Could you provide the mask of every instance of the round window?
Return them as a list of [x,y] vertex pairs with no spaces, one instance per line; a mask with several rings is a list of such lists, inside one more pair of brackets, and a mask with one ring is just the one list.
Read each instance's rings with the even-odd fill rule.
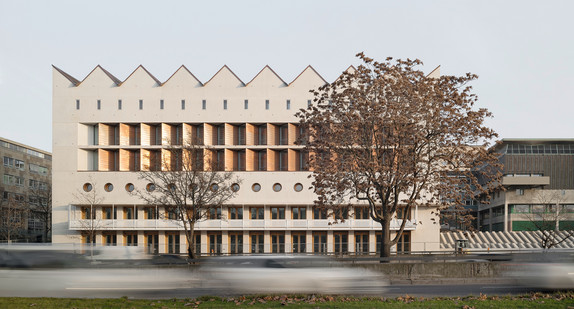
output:
[[150,183],[146,185],[146,190],[149,192],[153,192],[156,188],[155,184],[151,183]]
[[303,185],[300,183],[298,183],[294,185],[294,190],[297,192],[301,192],[303,189]]
[[104,186],[104,188],[106,192],[110,192],[113,191],[114,188],[113,185],[114,184],[108,183]]
[[261,185],[258,183],[256,183],[252,185],[252,190],[255,192],[259,192],[261,189]]
[[276,183],[273,185],[273,189],[276,193],[277,192],[281,191],[282,187],[282,185],[278,183]]
[[235,183],[231,185],[231,189],[234,193],[235,192],[239,191],[240,187],[239,184]]
[[128,192],[132,192],[135,188],[133,184],[132,183],[128,183],[127,185],[126,183],[125,190]]
[[169,183],[171,184],[167,184],[169,185],[167,186],[170,191],[175,191],[176,189],[176,185],[172,183]]
[[213,183],[210,187],[211,191],[215,192],[216,191],[219,189],[219,185],[215,183]]
[[88,192],[92,191],[93,187],[91,183],[85,183],[83,186],[83,190],[86,192]]

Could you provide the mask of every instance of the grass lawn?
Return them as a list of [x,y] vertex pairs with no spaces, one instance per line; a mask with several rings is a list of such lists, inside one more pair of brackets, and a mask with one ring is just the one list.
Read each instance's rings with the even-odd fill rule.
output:
[[195,299],[144,300],[123,298],[109,299],[77,299],[55,298],[0,298],[0,308],[75,308],[79,309],[88,308],[152,308],[156,309],[179,308],[282,308],[286,307],[297,308],[447,308],[460,308],[464,309],[479,308],[574,308],[574,292],[558,292],[551,294],[539,293],[517,296],[491,297],[484,295],[479,296],[455,297],[416,298],[407,295],[395,298],[360,298],[336,296],[291,295],[251,296],[227,298],[205,296]]

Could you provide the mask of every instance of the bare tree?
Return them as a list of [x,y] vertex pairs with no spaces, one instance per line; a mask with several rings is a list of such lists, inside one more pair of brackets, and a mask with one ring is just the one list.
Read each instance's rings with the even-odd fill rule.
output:
[[85,237],[86,243],[90,245],[90,252],[93,257],[93,247],[95,243],[97,232],[105,228],[101,212],[98,212],[98,206],[103,202],[103,197],[98,192],[98,185],[93,181],[88,184],[86,184],[82,190],[78,189],[74,196],[79,203],[81,214],[81,219],[77,221],[80,223],[81,236]]
[[27,227],[28,209],[24,201],[24,195],[12,193],[8,193],[5,198],[0,199],[0,240],[3,240],[9,243],[14,240],[25,236],[27,232]]
[[[392,240],[390,227],[393,217],[407,218],[412,208],[418,205],[442,208],[461,203],[460,189],[470,192],[485,192],[496,183],[479,167],[488,162],[497,165],[496,156],[488,151],[487,145],[497,134],[482,123],[492,114],[485,109],[473,109],[476,99],[467,83],[477,78],[476,75],[429,77],[416,68],[423,63],[418,60],[393,60],[389,57],[383,62],[377,62],[361,53],[357,55],[364,63],[356,69],[347,71],[337,80],[314,91],[315,103],[298,113],[301,125],[308,130],[308,140],[302,142],[310,153],[310,166],[313,171],[313,186],[318,197],[316,202],[319,206],[332,209],[360,201],[367,201],[371,218],[382,225],[381,257],[389,257],[392,245],[396,245],[404,230],[407,220],[402,221]],[[479,176],[489,181],[479,183]]]
[[[561,194],[561,190],[537,190],[534,194],[533,200],[538,204],[530,205],[522,205],[529,208],[528,211],[518,216],[526,217],[529,224],[527,229],[540,232],[540,246],[544,249],[550,249],[560,244],[574,236],[574,225],[572,222],[572,214],[568,212],[574,209],[566,209],[567,205],[560,205],[565,201],[565,197]],[[515,212],[518,210],[515,207]]]
[[35,187],[31,189],[30,196],[30,210],[33,218],[37,220],[42,223],[42,242],[46,242],[50,241],[51,228],[52,222],[52,190],[51,185],[48,184],[46,187]]
[[137,190],[133,193],[150,205],[163,206],[169,218],[178,221],[184,230],[188,246],[187,250],[188,256],[192,259],[196,258],[195,245],[195,224],[208,218],[215,219],[221,218],[221,206],[235,196],[236,192],[235,188],[241,183],[235,178],[233,172],[223,171],[223,166],[212,158],[212,150],[207,147],[199,145],[195,139],[188,138],[181,146],[172,146],[163,149],[161,160],[153,169],[153,158],[150,158],[151,170],[140,172],[140,178],[152,185],[145,190]]

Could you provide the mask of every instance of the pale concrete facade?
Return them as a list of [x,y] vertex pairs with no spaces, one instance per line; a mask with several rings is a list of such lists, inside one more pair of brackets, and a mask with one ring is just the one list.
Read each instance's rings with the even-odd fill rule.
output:
[[[81,243],[82,219],[79,196],[85,184],[90,184],[97,190],[101,207],[111,207],[117,217],[101,220],[101,229],[94,240],[100,245],[111,241],[120,245],[129,243],[141,246],[155,245],[160,253],[178,251],[185,252],[185,238],[178,222],[162,219],[145,219],[143,202],[126,190],[129,185],[141,189],[148,185],[138,177],[138,171],[150,167],[150,154],[166,152],[165,137],[174,134],[185,137],[189,133],[201,135],[206,145],[221,152],[226,170],[233,170],[242,181],[237,196],[222,209],[226,220],[207,220],[196,225],[202,254],[214,253],[285,252],[325,252],[376,253],[376,239],[381,226],[370,219],[354,218],[352,209],[348,220],[341,224],[329,224],[329,219],[315,219],[312,208],[315,197],[311,189],[310,171],[306,170],[303,147],[294,144],[298,131],[298,120],[294,115],[297,110],[305,108],[313,97],[309,91],[327,83],[310,65],[291,83],[287,84],[267,66],[246,85],[226,65],[204,84],[197,79],[183,65],[163,84],[140,66],[123,83],[98,66],[81,82],[57,68],[53,70],[53,151],[54,210],[53,241],[59,243]],[[439,225],[431,223],[432,208],[413,209],[407,228],[408,235],[399,250],[426,251],[439,251]],[[244,219],[229,219],[230,207],[239,207]],[[263,219],[251,219],[251,209],[263,207]],[[121,216],[130,208],[135,210],[132,220]],[[272,220],[272,211],[277,208],[285,215]],[[304,219],[295,218],[295,210],[306,213]],[[398,229],[400,220],[396,220],[391,229]],[[254,184],[260,184],[260,192],[253,191]],[[103,188],[112,183],[113,189],[108,192]],[[279,191],[273,190],[276,184],[282,185]],[[266,142],[260,141],[262,133]]]

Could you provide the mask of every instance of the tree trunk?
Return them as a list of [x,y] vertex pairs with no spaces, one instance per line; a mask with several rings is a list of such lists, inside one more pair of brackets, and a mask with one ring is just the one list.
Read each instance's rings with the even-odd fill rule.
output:
[[189,231],[185,233],[189,235],[188,240],[188,249],[187,247],[188,257],[192,260],[196,258],[195,247],[194,227],[194,225],[195,224],[191,223],[189,225]]
[[390,220],[385,220],[384,218],[381,222],[382,228],[381,242],[380,246],[381,248],[380,255],[380,259],[381,257],[380,263],[387,263],[390,261],[388,260],[391,255],[391,245],[390,224]]

